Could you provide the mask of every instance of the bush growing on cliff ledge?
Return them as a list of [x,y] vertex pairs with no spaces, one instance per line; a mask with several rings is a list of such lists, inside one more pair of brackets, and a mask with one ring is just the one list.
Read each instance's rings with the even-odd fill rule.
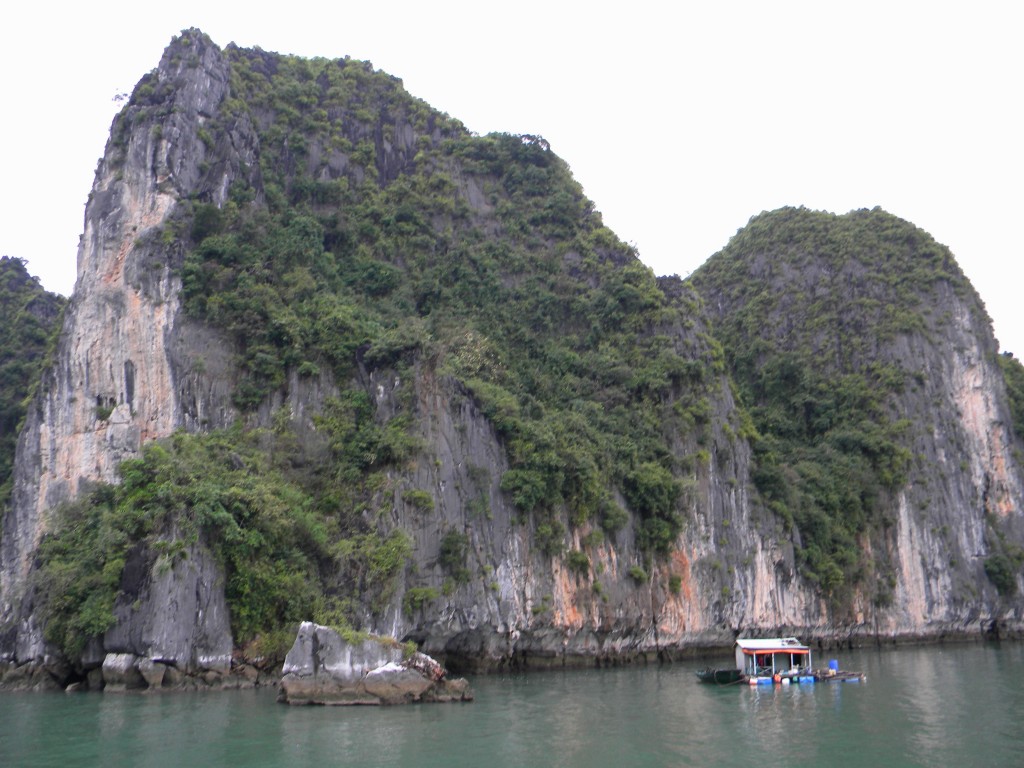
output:
[[1019,437],[1024,439],[1024,365],[1009,352],[1004,352],[998,359],[1007,389],[1014,432]]
[[41,566],[36,576],[35,587],[46,639],[61,649],[69,659],[77,658],[91,639],[109,629],[114,623],[113,609],[120,587],[123,570],[132,539],[141,523],[136,515],[123,515],[116,505],[116,494],[110,486],[101,486],[90,494],[58,510],[55,515],[56,532],[46,535],[40,543],[37,556]]
[[444,535],[441,540],[438,557],[438,562],[448,575],[452,577],[457,584],[467,583],[470,579],[471,574],[467,566],[467,558],[469,546],[469,540],[466,534],[450,528]]
[[266,450],[269,434],[236,430],[194,436],[178,433],[169,440],[148,444],[141,457],[121,464],[121,485],[104,485],[57,512],[54,528],[41,543],[34,582],[48,637],[73,660],[91,638],[112,626],[114,605],[122,586],[122,574],[129,552],[141,546],[150,568],[169,567],[196,542],[208,546],[224,570],[233,638],[238,645],[309,619],[343,626],[358,619],[360,599],[379,611],[389,604],[412,551],[407,536],[399,530],[386,534],[366,526],[354,509],[347,511],[337,494],[284,466],[275,466]]
[[1021,562],[1015,562],[1004,554],[996,554],[985,559],[984,566],[985,573],[1000,594],[1006,596],[1011,596],[1017,593],[1017,574],[1020,569]]

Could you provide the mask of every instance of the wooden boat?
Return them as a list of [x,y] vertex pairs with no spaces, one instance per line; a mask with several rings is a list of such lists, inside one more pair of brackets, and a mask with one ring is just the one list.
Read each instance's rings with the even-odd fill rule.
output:
[[830,667],[828,670],[818,670],[814,671],[815,682],[861,682],[866,680],[866,676],[860,672],[838,670]]
[[709,667],[695,672],[700,681],[719,685],[729,685],[739,683],[745,681],[745,677],[739,669],[719,668],[713,668]]

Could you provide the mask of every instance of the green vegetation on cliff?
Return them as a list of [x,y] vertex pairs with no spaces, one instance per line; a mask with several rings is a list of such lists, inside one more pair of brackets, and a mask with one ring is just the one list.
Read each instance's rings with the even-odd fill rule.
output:
[[[123,462],[120,485],[98,485],[92,492],[57,510],[55,531],[44,537],[39,549],[40,568],[34,581],[45,622],[47,638],[74,659],[89,639],[112,626],[114,605],[122,585],[122,573],[132,551],[143,551],[154,569],[168,569],[187,556],[192,544],[207,544],[224,572],[233,638],[241,645],[307,619],[344,628],[352,625],[358,612],[357,597],[379,611],[391,598],[410,554],[408,538],[399,530],[383,534],[335,506],[339,499],[326,492],[294,465],[299,457],[287,432],[236,429],[202,435],[175,434],[171,439],[147,445],[140,458]],[[339,418],[323,425],[328,432],[342,424]]]
[[[840,609],[857,589],[883,607],[892,597],[885,536],[892,528],[892,499],[919,458],[910,451],[915,428],[895,404],[924,374],[906,370],[893,344],[940,330],[944,299],[975,300],[949,253],[921,231],[877,209],[840,216],[790,208],[758,216],[688,281],[655,277],[603,223],[566,166],[540,136],[477,135],[404,92],[399,81],[360,61],[300,58],[228,47],[230,94],[197,130],[206,154],[195,193],[178,202],[156,242],[181,277],[184,314],[223,333],[234,357],[233,403],[241,417],[232,428],[200,435],[175,434],[121,465],[121,484],[98,487],[57,512],[40,547],[33,586],[48,638],[72,657],[112,623],[129,558],[144,558],[149,569],[171,568],[196,545],[208,547],[224,571],[234,640],[265,651],[275,633],[301,619],[357,628],[399,606],[410,616],[491,576],[476,531],[440,511],[443,491],[418,481],[442,463],[424,437],[437,433],[425,402],[437,389],[472,414],[457,429],[483,414],[504,451],[500,487],[534,543],[533,556],[561,559],[562,573],[579,582],[608,567],[606,541],[625,589],[686,596],[703,569],[735,575],[733,564],[673,551],[698,501],[707,501],[703,544],[728,550],[729,509],[748,510],[743,486],[725,503],[715,492],[743,485],[746,440],[754,449],[753,483],[772,517],[750,514],[773,543],[793,538],[801,573]],[[154,137],[172,102],[173,81],[153,75],[143,79],[114,129],[113,148],[128,146],[127,131],[142,126]],[[1001,592],[1010,593],[1024,558],[1000,539],[984,568]],[[1024,376],[1017,361],[1002,360],[1019,430]],[[491,519],[483,482],[459,499],[468,518]],[[290,411],[294,385],[330,395]],[[396,526],[407,512],[430,523],[409,535]],[[722,583],[715,609],[725,616],[732,586]],[[731,375],[741,409],[730,410],[726,375]],[[471,485],[494,467],[463,467]],[[188,36],[172,46],[172,57],[190,57]],[[550,608],[547,595],[531,608],[535,617]],[[586,593],[606,600],[595,577]],[[233,184],[213,184],[223,168]]]
[[830,595],[866,579],[878,564],[869,560],[864,542],[889,524],[887,496],[905,482],[909,459],[908,422],[895,417],[890,398],[905,389],[908,377],[899,360],[885,351],[898,334],[929,333],[933,316],[941,313],[932,292],[941,284],[964,298],[973,292],[948,251],[919,229],[879,209],[858,211],[843,216],[792,208],[758,215],[691,278],[715,319],[714,332],[727,351],[730,370],[757,429],[755,483],[770,508],[797,531],[802,571]]
[[[668,552],[684,525],[699,447],[709,432],[709,392],[724,368],[720,350],[694,329],[692,293],[680,285],[670,301],[649,269],[604,225],[567,168],[540,136],[479,135],[406,94],[398,81],[359,61],[304,59],[230,47],[231,95],[202,127],[201,139],[212,153],[254,125],[260,164],[230,188],[226,204],[213,205],[212,190],[183,201],[162,242],[183,245],[182,282],[185,313],[226,332],[238,356],[233,402],[246,418],[286,387],[290,376],[325,377],[341,390],[316,417],[316,436],[300,440],[291,430],[288,408],[277,410],[272,430],[235,429],[203,436],[176,435],[122,465],[122,485],[100,489],[61,511],[64,522],[42,543],[38,587],[48,618],[48,637],[69,650],[111,622],[119,571],[133,545],[172,562],[192,540],[207,543],[225,567],[234,638],[241,644],[303,617],[343,626],[384,611],[409,563],[409,543],[390,521],[393,476],[424,450],[417,432],[417,402],[408,388],[392,415],[377,412],[367,380],[374,372],[448,377],[470,396],[503,441],[510,467],[500,483],[547,556],[563,556],[571,526],[616,532],[631,520],[618,498],[637,515],[637,542],[647,559]],[[467,539],[451,530],[437,558],[454,586],[468,580]],[[147,109],[161,115],[167,86],[151,75],[139,85],[127,109],[141,126]],[[435,589],[414,586],[405,595],[408,612],[437,597]],[[406,494],[407,502],[430,515],[430,499]]]
[[4,256],[0,260],[0,507],[4,506],[9,495],[17,432],[25,413],[26,398],[40,376],[47,351],[59,326],[59,322],[65,301],[61,296],[46,292],[36,279],[30,276],[23,260]]
[[256,190],[235,187],[232,202],[219,211],[197,200],[191,231],[194,244],[183,269],[187,310],[229,331],[244,354],[235,403],[244,410],[253,408],[284,382],[287,371],[316,372],[326,365],[340,382],[350,380],[358,369],[402,368],[422,362],[463,382],[505,441],[513,467],[501,483],[522,511],[539,515],[552,552],[561,551],[561,526],[552,513],[565,504],[576,522],[592,519],[612,529],[623,523],[610,497],[619,486],[643,518],[642,539],[650,549],[666,550],[682,526],[680,471],[667,440],[701,406],[705,389],[704,368],[714,362],[701,342],[672,346],[663,330],[688,323],[682,311],[669,304],[650,271],[605,227],[565,165],[540,137],[501,135],[478,137],[404,93],[397,81],[358,61],[312,61],[232,48],[233,96],[211,134],[245,113],[259,131],[263,205],[252,204]]
[[1003,375],[1007,390],[1014,433],[1024,440],[1024,365],[1010,353],[1003,353],[998,359]]

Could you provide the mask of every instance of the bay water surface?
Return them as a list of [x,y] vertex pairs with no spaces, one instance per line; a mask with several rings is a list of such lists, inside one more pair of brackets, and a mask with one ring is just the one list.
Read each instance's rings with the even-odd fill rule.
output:
[[0,693],[0,766],[294,766],[514,767],[738,766],[1024,766],[1024,643],[1002,643],[850,651],[816,656],[815,666],[825,667],[829,657],[839,658],[841,668],[866,672],[867,682],[779,686],[711,686],[697,682],[693,672],[706,663],[473,677],[474,703],[389,707],[290,707],[276,703],[274,690],[137,694]]

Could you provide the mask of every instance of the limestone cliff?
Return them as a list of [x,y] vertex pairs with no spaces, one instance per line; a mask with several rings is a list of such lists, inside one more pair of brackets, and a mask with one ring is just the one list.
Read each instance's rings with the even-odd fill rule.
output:
[[[1019,572],[999,586],[986,576],[993,559],[1019,546],[1024,532],[1019,451],[990,323],[981,302],[947,250],[912,225],[877,209],[840,216],[800,209],[786,209],[758,216],[693,277],[723,342],[730,349],[733,368],[761,429],[785,445],[789,434],[800,434],[796,443],[811,444],[818,457],[783,448],[806,498],[786,501],[795,511],[797,536],[803,526],[804,546],[818,521],[800,510],[826,504],[826,484],[813,477],[812,461],[837,450],[869,457],[858,465],[872,478],[858,486],[861,499],[845,504],[846,515],[863,517],[852,526],[862,577],[850,601],[851,630],[884,636],[940,636],[980,625],[1020,627]],[[835,399],[858,399],[859,407],[848,420]],[[845,393],[838,398],[824,394],[822,386]]]
[[[34,550],[48,527],[50,510],[98,482],[116,482],[118,462],[136,455],[143,443],[186,429],[224,425],[233,421],[227,351],[211,330],[191,325],[180,316],[180,262],[183,244],[172,236],[180,201],[203,193],[222,203],[227,187],[243,167],[254,164],[255,138],[242,123],[220,145],[209,147],[198,138],[204,124],[226,95],[228,71],[219,51],[199,34],[168,50],[159,68],[145,78],[115,122],[86,207],[84,232],[79,245],[77,282],[61,332],[54,366],[47,372],[19,437],[11,505],[4,515],[0,577],[0,620],[8,629],[4,652],[22,661],[44,657],[44,645],[25,590]],[[187,638],[193,634],[192,625],[210,618],[200,610],[187,615],[178,612],[166,618]],[[221,667],[231,643],[223,624],[216,643]],[[165,612],[186,607],[169,604],[161,593],[155,605],[146,601],[146,610]],[[202,550],[196,552],[200,573],[206,568]]]
[[[413,385],[428,449],[412,470],[397,479],[393,501],[394,523],[412,535],[417,566],[406,587],[433,588],[439,595],[452,588],[452,579],[439,560],[440,543],[446,530],[465,534],[469,578],[428,607],[411,613],[396,609],[391,620],[377,626],[378,630],[419,640],[427,653],[444,656],[463,666],[486,668],[511,661],[532,666],[613,663],[661,654],[670,656],[705,647],[730,645],[735,628],[814,627],[821,635],[831,635],[824,604],[799,585],[791,544],[778,534],[773,518],[754,506],[743,479],[749,475],[750,451],[729,433],[738,418],[726,384],[720,389],[708,445],[709,461],[693,470],[687,524],[672,553],[646,572],[633,524],[612,535],[593,537],[596,525],[580,525],[572,533],[567,547],[586,554],[590,564],[581,569],[544,553],[537,544],[535,526],[524,526],[499,484],[508,462],[492,427],[457,383],[420,375],[408,384],[394,380],[378,387],[377,408],[393,408],[394,388]],[[435,501],[430,517],[401,498],[405,487],[429,488]],[[696,446],[678,445],[680,453],[690,453]]]
[[[1021,476],[992,334],[977,298],[958,281],[926,279],[931,316],[918,310],[886,326],[886,292],[859,279],[879,264],[815,260],[813,247],[785,242],[786,261],[764,243],[738,240],[710,263],[730,265],[722,279],[656,279],[608,229],[542,137],[477,136],[404,93],[399,82],[358,61],[305,60],[216,45],[195,29],[178,36],[117,118],[86,209],[76,285],[56,351],[19,436],[13,492],[0,539],[0,661],[17,668],[43,663],[62,681],[108,669],[122,683],[158,669],[209,676],[228,671],[235,650],[300,619],[345,620],[361,629],[419,642],[425,651],[465,667],[610,662],[730,644],[736,633],[787,630],[835,643],[853,635],[895,637],[976,634],[993,623],[1019,630],[1021,598],[992,586],[984,562],[997,553],[1014,563],[1023,540]],[[156,529],[121,540],[109,623],[68,666],[45,634],[36,576],[41,541],[61,535],[59,505],[119,482],[118,464],[177,431],[251,436],[265,460],[240,447],[212,452],[224,466],[192,466],[168,444],[182,477],[212,476],[200,499],[180,487],[157,488],[145,498]],[[771,445],[771,401],[752,396],[798,368],[834,390],[847,372],[899,368],[905,386],[884,399],[865,398],[857,430],[807,432],[811,452],[821,437],[867,479],[847,501],[865,519],[846,528],[807,483],[811,465]],[[839,348],[821,310],[831,293],[865,285],[855,349]],[[791,336],[838,362],[818,367],[787,363]],[[760,347],[738,360],[738,317]],[[895,270],[886,277],[918,295],[914,276]],[[97,493],[130,517],[134,499]],[[830,525],[835,541],[817,555],[819,528]],[[268,578],[252,552],[272,559]]]

